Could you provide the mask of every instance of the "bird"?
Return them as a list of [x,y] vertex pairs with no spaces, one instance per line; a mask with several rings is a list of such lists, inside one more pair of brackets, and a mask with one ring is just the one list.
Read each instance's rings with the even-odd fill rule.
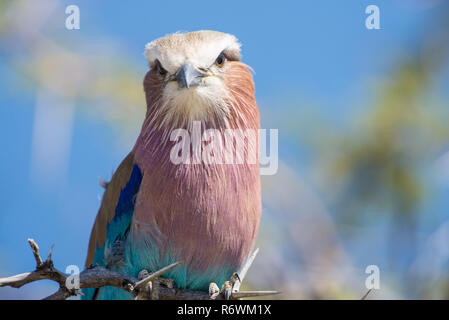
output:
[[[193,145],[185,145],[186,157],[182,163],[173,162],[174,148],[180,141],[173,138],[173,132],[193,132],[196,125],[202,135],[210,129],[220,133],[212,139],[219,145],[220,136],[224,141],[226,132],[257,132],[260,128],[260,117],[256,100],[252,68],[241,61],[241,44],[234,35],[213,30],[202,30],[191,32],[178,32],[161,37],[147,44],[144,54],[150,66],[142,82],[146,101],[146,111],[140,132],[133,147],[106,184],[100,207],[91,231],[85,267],[96,265],[136,278],[143,269],[153,272],[178,261],[182,262],[163,276],[173,280],[177,288],[208,291],[210,282],[219,287],[226,286],[231,276],[241,268],[252,249],[257,235],[261,216],[261,190],[258,157],[258,136],[247,136],[242,150],[248,155],[254,153],[256,161],[237,161],[237,150],[232,163],[216,161],[193,161],[196,154]],[[116,287],[83,289],[83,299],[132,299],[131,294]],[[221,149],[214,149],[211,155],[217,157]],[[235,146],[238,140],[232,140],[228,146]],[[208,141],[200,141],[201,150]]]

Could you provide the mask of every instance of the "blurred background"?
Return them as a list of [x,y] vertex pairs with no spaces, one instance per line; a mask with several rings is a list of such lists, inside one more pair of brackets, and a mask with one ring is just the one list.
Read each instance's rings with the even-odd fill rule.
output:
[[[63,1],[1,0],[0,6],[0,278],[33,270],[35,263],[26,239],[35,238],[44,256],[51,245],[55,244],[53,257],[57,268],[64,271],[68,265],[83,266],[89,237],[103,191],[97,182],[101,178],[107,180],[132,147],[142,124],[145,107],[142,80],[149,67],[142,53],[146,43],[171,32],[213,29],[237,35],[243,45],[243,61],[254,68],[257,98],[262,118],[262,127],[279,129],[279,169],[276,175],[263,177],[263,214],[257,245],[261,250],[247,278],[246,288],[281,290],[283,299],[360,299],[365,293],[366,266],[377,265],[380,270],[380,289],[370,293],[368,299],[449,299],[449,2],[433,0],[347,0],[344,5],[333,0],[254,3],[239,1],[158,2],[136,1],[127,5],[117,1]],[[18,289],[0,288],[0,299],[40,299],[57,289],[56,283],[40,281]],[[77,4],[80,10],[80,30],[65,29],[66,6]],[[380,30],[367,30],[365,9],[370,3],[380,7]]]

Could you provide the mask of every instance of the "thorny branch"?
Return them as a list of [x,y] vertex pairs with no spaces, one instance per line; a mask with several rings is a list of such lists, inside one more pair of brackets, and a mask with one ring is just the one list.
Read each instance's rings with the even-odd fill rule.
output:
[[277,294],[280,292],[274,291],[239,291],[240,285],[253,261],[258,252],[258,249],[249,257],[242,269],[240,274],[234,274],[230,282],[226,282],[221,291],[215,285],[216,290],[210,289],[209,292],[198,291],[176,288],[173,282],[169,279],[158,278],[158,277],[181,264],[179,261],[148,275],[148,272],[139,274],[139,279],[121,274],[107,269],[100,266],[92,266],[86,269],[79,274],[79,287],[76,289],[70,289],[72,286],[66,284],[71,281],[69,276],[55,268],[52,259],[53,245],[51,248],[45,261],[43,261],[40,255],[38,246],[33,239],[27,239],[32,250],[36,263],[36,268],[34,271],[20,274],[5,278],[0,278],[0,287],[8,286],[18,288],[35,281],[46,279],[54,281],[59,284],[59,289],[53,294],[43,299],[52,300],[64,300],[71,296],[82,295],[81,288],[100,288],[106,286],[111,286],[119,288],[132,294],[136,300],[147,300],[151,299],[170,300],[206,300],[213,299],[217,300],[228,299],[239,299],[247,297],[257,297]]

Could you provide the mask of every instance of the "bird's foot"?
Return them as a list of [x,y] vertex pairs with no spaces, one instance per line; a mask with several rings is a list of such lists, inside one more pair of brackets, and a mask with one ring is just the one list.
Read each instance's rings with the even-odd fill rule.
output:
[[157,278],[158,283],[166,287],[171,289],[175,287],[175,283],[173,279],[169,278]]
[[230,281],[225,281],[225,282],[222,286],[221,291],[218,286],[215,282],[211,282],[209,286],[209,298],[212,300],[220,299],[230,300],[232,295],[232,286]]
[[159,299],[159,285],[161,284],[169,288],[174,288],[174,280],[167,278],[160,278],[160,276],[177,266],[180,265],[180,262],[176,262],[157,271],[150,274],[146,269],[141,270],[138,274],[138,280],[135,284],[135,295],[134,299],[138,300],[143,299],[148,299],[155,300]]
[[148,276],[149,276],[150,272],[149,274],[148,270],[144,269],[142,270],[138,273],[138,280],[142,280]]
[[[167,278],[163,278],[159,277],[153,279],[152,282],[158,282],[158,284],[162,284],[164,286],[168,288],[174,288],[175,283],[173,279]],[[138,275],[138,280],[142,280],[148,277],[151,274],[145,269],[144,269],[140,271]]]
[[243,280],[249,268],[253,262],[257,254],[259,249],[256,249],[252,254],[247,260],[239,273],[233,273],[229,281],[225,281],[220,291],[216,283],[211,282],[209,286],[209,298],[213,300],[217,299],[234,300],[238,300],[247,297],[257,297],[278,294],[278,291],[240,291],[240,287]]

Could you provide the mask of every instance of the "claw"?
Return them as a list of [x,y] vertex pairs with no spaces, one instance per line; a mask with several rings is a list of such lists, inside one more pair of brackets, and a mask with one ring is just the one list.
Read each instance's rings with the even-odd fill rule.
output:
[[222,287],[219,293],[217,293],[218,289],[217,285],[212,282],[209,286],[209,297],[214,300],[220,292],[226,300],[234,299],[236,300],[248,297],[258,297],[278,294],[281,292],[275,291],[239,291],[241,284],[254,260],[259,250],[258,247],[248,258],[241,269],[239,273],[236,272],[232,274],[230,280],[225,282]]
[[151,274],[145,278],[137,282],[135,286],[135,290],[137,290],[141,288],[146,284],[152,280],[156,278],[170,270],[181,264],[181,262],[176,262],[157,271]]
[[140,271],[138,275],[138,280],[142,280],[146,278],[149,274],[149,272],[145,269],[144,269]]
[[226,300],[230,300],[232,292],[232,287],[230,281],[226,281],[223,285],[221,289],[221,292],[224,296]]
[[160,284],[161,284],[168,288],[174,288],[175,286],[174,280],[173,279],[165,278],[159,278],[157,279],[159,283]]
[[210,299],[215,300],[215,298],[219,295],[220,291],[220,290],[216,283],[212,282],[209,285],[209,295]]

